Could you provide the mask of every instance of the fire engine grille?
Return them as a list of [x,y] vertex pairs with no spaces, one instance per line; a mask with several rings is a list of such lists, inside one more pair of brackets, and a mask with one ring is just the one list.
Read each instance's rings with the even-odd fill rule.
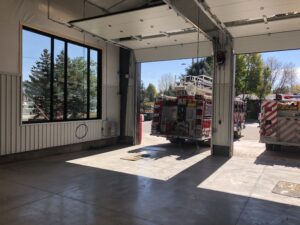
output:
[[282,195],[296,198],[300,198],[300,184],[294,183],[283,181],[279,181],[276,185],[272,191],[274,193]]

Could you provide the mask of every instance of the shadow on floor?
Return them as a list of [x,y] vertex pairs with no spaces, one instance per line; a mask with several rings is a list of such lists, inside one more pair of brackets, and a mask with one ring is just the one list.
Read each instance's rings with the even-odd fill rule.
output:
[[298,149],[291,150],[285,149],[283,149],[279,151],[268,151],[266,150],[259,155],[255,160],[255,164],[259,164],[273,166],[275,165],[289,167],[293,167],[300,168],[300,150]]
[[210,151],[209,147],[205,145],[201,145],[196,143],[191,142],[187,142],[183,144],[174,144],[168,143],[156,145],[145,146],[133,150],[129,150],[128,153],[140,153],[143,157],[148,158],[154,159],[155,160],[173,155],[177,156],[176,160],[184,160],[199,154],[203,152]]

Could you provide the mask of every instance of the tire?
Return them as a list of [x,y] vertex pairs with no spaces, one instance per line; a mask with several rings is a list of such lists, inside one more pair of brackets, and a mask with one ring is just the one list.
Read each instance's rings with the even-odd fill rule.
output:
[[241,131],[234,131],[234,139],[237,139],[241,137]]
[[268,151],[272,151],[273,149],[273,144],[265,144],[267,152]]
[[211,139],[207,139],[209,140],[201,141],[197,141],[197,145],[202,146],[206,146],[210,147],[211,145]]
[[269,151],[280,151],[281,149],[281,145],[273,144],[266,144],[266,150]]
[[180,144],[184,142],[185,140],[178,138],[173,138],[169,139],[170,143],[175,144]]
[[274,151],[280,151],[281,149],[281,145],[274,145],[273,150]]

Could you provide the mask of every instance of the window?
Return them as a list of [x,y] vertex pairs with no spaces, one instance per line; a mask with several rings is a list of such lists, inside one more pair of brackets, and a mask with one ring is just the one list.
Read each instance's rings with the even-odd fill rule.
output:
[[101,51],[96,49],[66,40],[47,34],[23,27],[23,49],[22,53],[23,93],[22,122],[26,123],[33,122],[40,122],[63,121],[91,119],[97,119],[101,118],[101,57]]

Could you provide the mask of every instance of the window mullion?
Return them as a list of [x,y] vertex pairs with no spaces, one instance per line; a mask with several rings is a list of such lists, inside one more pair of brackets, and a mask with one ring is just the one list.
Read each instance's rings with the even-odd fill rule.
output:
[[90,50],[88,47],[87,58],[87,117],[89,120],[90,116]]
[[53,104],[54,98],[54,39],[52,36],[51,41],[51,50],[50,67],[50,121],[53,121],[54,115],[54,102]]
[[99,49],[97,52],[97,118],[100,119],[101,119],[102,115],[102,50],[100,55],[100,53]]
[[68,44],[65,40],[64,53],[65,53],[64,56],[64,120],[67,120],[67,92],[68,94],[67,89],[67,84],[68,80],[67,77],[68,72],[67,70],[68,64],[67,66],[68,62],[68,51],[67,46],[68,48]]

